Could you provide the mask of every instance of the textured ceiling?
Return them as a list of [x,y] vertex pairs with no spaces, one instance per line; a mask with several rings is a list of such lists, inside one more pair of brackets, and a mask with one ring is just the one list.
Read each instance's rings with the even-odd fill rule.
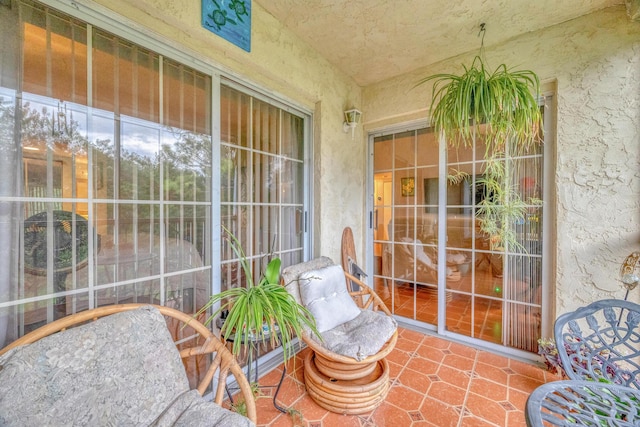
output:
[[364,86],[467,52],[479,49],[481,40],[478,36],[481,22],[486,24],[484,42],[485,46],[501,43],[520,34],[534,31],[573,19],[610,6],[623,4],[625,0],[255,0],[279,21],[320,53],[330,62],[354,79],[359,85]]

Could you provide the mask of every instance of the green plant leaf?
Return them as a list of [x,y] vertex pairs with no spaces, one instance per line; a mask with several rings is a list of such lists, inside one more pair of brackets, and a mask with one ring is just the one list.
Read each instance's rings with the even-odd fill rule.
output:
[[218,317],[223,311],[228,310],[227,316],[221,328],[221,336],[233,340],[232,351],[236,356],[242,352],[244,340],[250,339],[260,343],[268,343],[274,346],[281,344],[283,349],[283,361],[287,361],[293,354],[292,341],[307,328],[319,336],[313,315],[290,295],[280,281],[281,260],[276,257],[271,259],[256,285],[253,280],[253,275],[243,249],[238,239],[227,229],[223,226],[231,248],[238,258],[247,282],[233,287],[211,296],[207,303],[199,310],[196,316],[206,312],[215,306],[219,305],[206,320],[206,325]]
[[538,104],[539,80],[536,74],[529,70],[511,70],[503,63],[490,73],[480,56],[475,56],[470,67],[463,66],[463,74],[436,74],[420,80],[415,86],[429,82],[433,83],[430,108],[432,125],[445,139],[448,145],[453,147],[466,146],[478,140],[477,126],[484,126],[485,160],[484,181],[485,188],[490,197],[485,197],[475,212],[480,221],[481,230],[490,237],[492,249],[507,248],[511,250],[525,251],[519,242],[512,225],[526,215],[527,207],[517,191],[510,185],[512,172],[505,167],[510,158],[527,153],[535,143],[539,143],[542,118]]
[[280,274],[281,260],[278,258],[273,258],[269,263],[266,268],[263,278],[268,283],[278,283],[280,279]]

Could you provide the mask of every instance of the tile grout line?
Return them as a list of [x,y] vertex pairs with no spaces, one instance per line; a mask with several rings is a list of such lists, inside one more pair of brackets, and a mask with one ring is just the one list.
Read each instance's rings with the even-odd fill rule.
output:
[[[396,384],[400,381],[400,377],[403,372],[407,369],[407,366],[410,362],[412,358],[411,354],[415,353],[415,349],[414,352],[408,353],[406,353],[410,355],[407,361],[403,364],[401,368],[398,372],[395,379],[392,382],[390,387],[390,391],[394,384]],[[402,338],[399,334],[398,339]],[[370,417],[372,417],[374,413],[372,413]]]
[[[432,384],[430,384],[429,387],[426,392],[422,393],[422,399],[420,403],[418,411],[422,414],[419,409],[422,408],[427,398],[428,393],[430,388],[431,388]],[[423,335],[423,336],[419,343],[418,348],[418,349],[423,345],[426,340],[426,336]],[[411,359],[410,358],[408,362],[407,360],[407,364],[408,364]],[[417,348],[416,351],[417,353]],[[424,420],[427,421],[429,420]]]
[[[424,335],[421,340],[417,342],[417,347],[411,353],[407,353],[410,355],[408,360],[402,365],[402,367],[398,373],[396,379],[392,384],[399,380],[400,376],[407,369],[411,369],[406,367],[411,361],[415,354],[415,357],[422,357],[417,354],[417,350],[422,346],[425,340]],[[418,410],[419,412],[422,407],[426,399],[428,394],[428,390],[422,394],[422,399],[419,405]],[[404,408],[399,408],[400,409],[408,413]],[[417,341],[410,340],[409,341],[415,342]],[[398,408],[398,406],[394,405],[394,406]],[[413,425],[413,420],[412,423]]]
[[465,398],[464,398],[458,422],[457,427],[461,427],[465,412],[465,410],[470,391],[471,385],[474,377],[479,356],[479,351],[476,351],[475,353],[473,366],[472,366],[470,378],[465,391]]

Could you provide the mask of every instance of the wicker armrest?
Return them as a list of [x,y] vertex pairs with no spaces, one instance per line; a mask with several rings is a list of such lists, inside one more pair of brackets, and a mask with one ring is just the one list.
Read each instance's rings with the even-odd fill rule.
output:
[[349,290],[349,293],[354,299],[361,309],[371,309],[374,311],[382,311],[389,316],[392,314],[385,304],[373,289],[372,289],[365,283],[351,274],[345,271],[345,276],[348,282],[350,281],[358,285],[360,289],[356,291]]
[[151,306],[155,308],[164,316],[166,320],[178,325],[178,330],[182,336],[198,336],[193,339],[177,341],[180,357],[184,360],[191,357],[208,354],[214,354],[207,371],[196,388],[201,396],[211,383],[215,376],[217,380],[217,386],[214,392],[214,402],[221,406],[226,395],[225,388],[229,374],[233,375],[240,390],[241,395],[246,403],[247,417],[255,424],[257,420],[255,400],[252,390],[241,368],[233,355],[217,337],[203,324],[190,315],[169,307],[147,304],[122,304],[120,305],[111,305],[85,311],[68,316],[48,324],[22,337],[0,350],[0,356],[12,349],[24,345],[30,344],[55,333],[96,320],[103,317],[118,313],[137,309],[144,306]]

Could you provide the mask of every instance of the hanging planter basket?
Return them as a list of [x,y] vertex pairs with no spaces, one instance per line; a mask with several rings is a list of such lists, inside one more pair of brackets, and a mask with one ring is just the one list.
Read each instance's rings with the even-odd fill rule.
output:
[[433,81],[431,105],[431,123],[450,147],[469,146],[482,135],[485,145],[483,177],[479,180],[491,197],[486,197],[479,203],[476,215],[480,222],[480,228],[489,238],[491,249],[504,250],[507,246],[514,250],[525,250],[518,242],[511,225],[524,217],[528,205],[541,204],[538,199],[522,200],[516,188],[511,184],[512,180],[503,160],[506,156],[510,157],[529,152],[534,145],[541,142],[542,117],[538,103],[539,79],[533,71],[527,70],[513,71],[504,64],[489,72],[481,56],[476,56],[469,68],[465,66],[463,74],[436,74],[419,81],[418,85]]
[[512,71],[503,63],[493,73],[488,70],[480,56],[476,56],[469,68],[465,67],[463,75],[447,74],[436,74],[421,80],[418,85],[433,81],[431,108],[432,124],[437,131],[443,132],[448,144],[452,146],[468,145],[472,140],[477,130],[477,125],[482,125],[487,143],[487,150],[492,149],[502,151],[509,140],[515,140],[515,145],[527,150],[535,143],[540,141],[539,135],[542,119],[538,103],[539,79],[532,70]]

